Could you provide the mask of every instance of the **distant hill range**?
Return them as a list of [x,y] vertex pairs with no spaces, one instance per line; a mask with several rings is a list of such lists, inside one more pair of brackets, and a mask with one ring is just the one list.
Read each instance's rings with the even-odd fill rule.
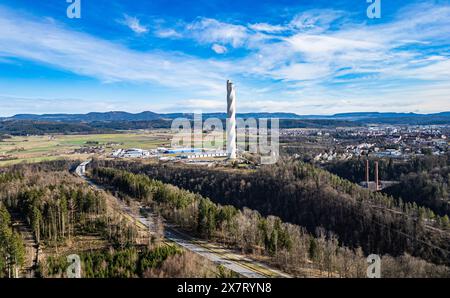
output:
[[[450,124],[450,112],[445,112],[430,114],[402,113],[359,112],[351,113],[343,113],[331,115],[298,115],[294,113],[283,113],[238,113],[236,117],[243,118],[277,118],[287,120],[321,120],[355,122],[359,124],[436,124]],[[41,115],[31,114],[20,114],[10,117],[0,118],[0,121],[34,121],[57,122],[82,122],[89,123],[93,122],[140,121],[169,120],[181,117],[192,119],[193,113],[172,113],[162,114],[149,111],[134,114],[120,111],[112,112],[93,112],[85,114],[45,114]],[[214,117],[221,119],[226,119],[226,113],[206,113],[202,115],[203,119]]]

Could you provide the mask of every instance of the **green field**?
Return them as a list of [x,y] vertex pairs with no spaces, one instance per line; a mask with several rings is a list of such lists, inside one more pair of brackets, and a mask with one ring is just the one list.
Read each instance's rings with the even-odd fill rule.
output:
[[[145,149],[154,149],[160,147],[171,147],[171,143],[173,135],[166,130],[151,130],[149,131],[131,131],[108,134],[68,135],[17,136],[0,141],[0,167],[24,162],[31,163],[65,158],[68,159],[86,159],[93,156],[104,157],[110,156],[111,151],[118,149],[136,148]],[[85,148],[100,147],[104,150],[101,152],[80,152],[79,149]],[[216,137],[214,147],[221,146],[221,148],[226,146],[226,140]],[[208,145],[208,140],[205,133],[203,138],[205,148],[210,148]],[[194,140],[194,135],[191,139]]]
[[[122,148],[133,148],[152,149],[163,146],[170,146],[170,135],[161,131],[140,131],[136,132],[131,132],[111,134],[71,135],[53,135],[18,137],[13,137],[0,142],[0,166],[9,165],[24,162],[38,162],[46,160],[53,160],[61,158],[69,158],[80,159],[95,155],[95,153],[84,154],[76,153],[75,150],[85,147],[94,146],[101,146],[106,150],[101,155],[107,155],[115,149]],[[98,142],[98,145],[93,142]]]

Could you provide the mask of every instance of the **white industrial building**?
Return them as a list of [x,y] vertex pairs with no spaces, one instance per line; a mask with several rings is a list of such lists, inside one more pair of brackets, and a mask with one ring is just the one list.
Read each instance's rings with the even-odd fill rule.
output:
[[132,148],[130,149],[119,149],[113,152],[112,155],[113,157],[122,158],[143,158],[151,156],[151,155],[150,151],[136,148]]
[[183,155],[182,158],[187,159],[205,158],[212,157],[227,157],[229,153],[225,152],[205,152],[203,153],[187,155]]

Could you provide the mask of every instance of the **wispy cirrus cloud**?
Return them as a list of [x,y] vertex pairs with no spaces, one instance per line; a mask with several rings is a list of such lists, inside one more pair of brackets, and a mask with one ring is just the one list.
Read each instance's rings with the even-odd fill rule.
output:
[[[175,106],[170,103],[141,102],[139,105],[130,105],[130,100],[126,99],[115,100],[109,99],[88,98],[52,97],[23,97],[13,96],[6,94],[0,94],[0,102],[1,104],[0,117],[10,117],[19,114],[52,114],[65,113],[69,114],[78,113],[86,113],[86,107],[89,107],[90,111],[104,112],[115,111],[126,111],[136,113],[146,111],[163,112],[173,110]],[[202,100],[198,102],[188,100],[185,106],[193,108],[196,103],[208,106],[208,101]]]
[[128,27],[134,32],[138,34],[141,34],[146,33],[150,30],[147,27],[141,24],[139,19],[135,17],[129,16],[125,14],[123,19],[118,21],[120,22],[119,23],[126,25]]
[[186,33],[190,35],[194,38],[200,42],[205,43],[216,43],[229,44],[234,47],[242,46],[247,39],[249,35],[248,29],[244,26],[221,22],[217,20],[208,18],[199,18],[199,19],[191,23],[186,26]]
[[266,23],[256,23],[254,24],[249,24],[248,27],[253,30],[255,31],[259,31],[269,33],[275,33],[282,32],[287,30],[289,29],[285,26],[281,25],[273,25]]
[[181,33],[177,32],[176,30],[172,29],[168,28],[170,29],[159,29],[155,31],[155,35],[158,37],[163,38],[178,38],[182,37]]
[[13,57],[40,62],[61,69],[68,70],[80,75],[94,77],[106,82],[128,81],[127,82],[155,83],[170,87],[179,88],[191,87],[191,90],[200,89],[211,91],[218,88],[217,81],[222,80],[217,71],[212,71],[213,65],[200,59],[179,53],[171,53],[158,51],[146,52],[141,52],[129,49],[122,45],[105,40],[83,33],[67,29],[57,24],[50,25],[39,21],[21,17],[11,12],[0,8],[0,57]]
[[1,112],[1,116],[11,116],[22,113],[34,113],[39,114],[45,111],[45,113],[72,113],[75,111],[82,111],[87,106],[91,106],[92,109],[96,111],[108,111],[120,109],[125,107],[125,105],[121,105],[117,103],[109,101],[92,100],[76,98],[68,98],[64,97],[58,98],[36,97],[20,97],[0,94]]
[[313,9],[299,13],[289,22],[288,27],[292,29],[292,30],[307,31],[315,33],[324,32],[330,28],[331,24],[335,23],[338,19],[342,18],[348,14],[346,12],[329,9],[323,9],[319,10],[317,9]]
[[227,52],[227,48],[224,46],[217,44],[213,44],[211,48],[212,48],[212,50],[218,54],[223,54]]

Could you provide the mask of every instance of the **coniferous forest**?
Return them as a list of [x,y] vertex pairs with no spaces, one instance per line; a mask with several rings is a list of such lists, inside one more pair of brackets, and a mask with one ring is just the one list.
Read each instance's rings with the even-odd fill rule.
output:
[[[82,262],[83,277],[94,278],[103,277],[148,277],[184,275],[194,277],[207,277],[228,276],[232,273],[174,246],[156,242],[147,237],[149,242],[142,242],[142,233],[135,225],[113,210],[107,201],[107,194],[87,187],[85,182],[71,174],[69,170],[74,168],[71,162],[56,161],[30,165],[20,165],[0,169],[0,277],[67,277],[66,271],[69,265],[65,257],[72,253],[79,254]],[[174,272],[172,267],[184,268],[183,272]],[[29,227],[24,231],[20,226]],[[28,243],[24,243],[24,238],[28,238]]]
[[[36,276],[49,277],[64,277],[68,264],[65,258],[73,246],[77,247],[85,277],[171,277],[178,276],[205,277],[232,276],[231,272],[207,262],[199,256],[172,245],[167,246],[161,238],[149,237],[143,242],[142,231],[131,221],[117,212],[110,199],[111,195],[117,196],[132,207],[134,201],[141,206],[141,212],[152,212],[190,235],[223,245],[259,259],[294,276],[349,277],[365,277],[367,267],[366,256],[378,253],[383,259],[382,276],[387,277],[450,277],[449,262],[450,225],[447,218],[418,203],[400,200],[394,195],[366,190],[349,181],[310,164],[290,159],[285,159],[276,164],[252,170],[241,170],[230,168],[210,168],[171,164],[152,164],[107,160],[95,160],[88,166],[88,177],[106,190],[93,189],[72,173],[78,162],[58,161],[1,168],[0,174],[0,235],[1,245],[0,274],[4,277],[20,276],[26,268]],[[30,265],[29,254],[30,244],[24,241],[28,231],[33,241],[36,257]],[[88,250],[79,249],[89,242]],[[22,225],[28,227],[25,231],[16,227]]]
[[[444,217],[447,223],[450,215],[450,169],[448,165],[450,160],[450,154],[436,156],[425,156],[408,161],[396,160],[387,158],[379,160],[379,166],[380,176],[383,180],[398,181],[399,183],[387,188],[382,191],[400,201],[414,203],[427,208],[437,215]],[[361,158],[340,162],[331,163],[325,166],[327,170],[353,182],[358,183],[363,180],[365,168],[365,159]],[[370,170],[370,176],[373,177],[373,167]]]
[[[153,208],[158,209],[165,218],[202,237],[219,241],[249,253],[268,256],[271,262],[283,269],[301,276],[308,269],[326,273],[330,276],[365,276],[365,256],[375,252],[384,256],[383,276],[448,276],[447,234],[448,228],[444,223],[417,217],[418,211],[412,204],[398,206],[393,198],[377,193],[370,193],[338,177],[304,163],[286,163],[244,174],[225,172],[220,169],[210,169],[179,166],[143,165],[130,163],[97,161],[93,165],[92,175],[97,182],[108,186],[136,199]],[[326,193],[319,188],[328,185]],[[190,190],[186,191],[171,184]]]

